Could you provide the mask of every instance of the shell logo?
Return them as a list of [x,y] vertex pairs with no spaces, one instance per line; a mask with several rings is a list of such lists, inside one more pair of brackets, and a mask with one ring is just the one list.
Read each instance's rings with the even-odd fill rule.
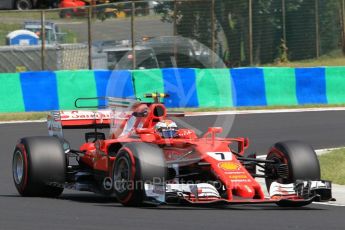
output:
[[240,169],[241,165],[239,163],[229,162],[222,162],[218,164],[218,167],[224,170],[229,171],[235,171]]

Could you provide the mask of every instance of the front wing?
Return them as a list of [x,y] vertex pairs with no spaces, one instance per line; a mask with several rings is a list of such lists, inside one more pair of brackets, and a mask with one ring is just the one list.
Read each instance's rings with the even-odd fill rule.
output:
[[198,184],[187,184],[145,185],[146,199],[147,203],[162,204],[178,204],[202,206],[235,205],[238,204],[251,204],[276,203],[282,206],[304,206],[314,202],[326,202],[332,200],[331,182],[327,181],[297,181],[292,184],[282,184],[276,183],[271,185],[270,192],[270,196],[263,199],[246,199],[234,196],[234,198],[230,200],[220,196],[216,188],[209,184],[204,183]]

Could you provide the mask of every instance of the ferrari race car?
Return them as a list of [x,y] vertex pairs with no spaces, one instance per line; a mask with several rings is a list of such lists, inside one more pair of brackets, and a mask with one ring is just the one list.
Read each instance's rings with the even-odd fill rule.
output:
[[[222,127],[210,127],[206,133],[199,138],[192,129],[179,128],[169,117],[183,116],[183,113],[169,113],[161,101],[168,95],[155,93],[145,96],[154,100],[150,103],[130,99],[107,98],[107,110],[88,111],[84,110],[72,111],[54,111],[48,117],[49,136],[22,138],[15,147],[13,158],[13,173],[14,183],[21,196],[31,196],[58,197],[66,188],[82,191],[88,191],[116,197],[119,202],[126,206],[158,205],[166,204],[210,205],[267,203],[275,203],[280,206],[291,206],[296,207],[308,205],[312,202],[325,202],[332,199],[331,182],[320,179],[320,169],[318,160],[312,147],[297,141],[290,141],[275,143],[268,153],[266,159],[256,158],[255,154],[245,153],[249,142],[247,138],[221,138],[216,136],[222,132]],[[95,130],[85,133],[85,143],[78,149],[71,149],[69,142],[63,138],[63,129],[90,129]],[[268,192],[266,196],[264,189],[254,178],[264,178]],[[103,128],[110,128],[109,138],[98,130]],[[85,108],[80,105],[83,99],[79,99],[75,102],[77,108]]]

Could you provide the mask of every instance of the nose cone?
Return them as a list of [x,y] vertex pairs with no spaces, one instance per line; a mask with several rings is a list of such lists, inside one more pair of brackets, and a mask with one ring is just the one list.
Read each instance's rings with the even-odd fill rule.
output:
[[254,198],[255,194],[255,190],[252,186],[248,185],[240,185],[242,186],[238,186],[235,190],[235,195],[237,195],[243,198],[247,198],[250,199]]

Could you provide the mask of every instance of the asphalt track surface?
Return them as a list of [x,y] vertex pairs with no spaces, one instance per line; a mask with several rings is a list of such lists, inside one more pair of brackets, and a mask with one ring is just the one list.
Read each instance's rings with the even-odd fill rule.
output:
[[[27,123],[25,124],[0,124],[2,154],[0,156],[0,230],[21,229],[21,230],[54,229],[122,229],[236,229],[266,229],[311,229],[315,230],[336,229],[344,229],[345,223],[345,207],[330,206],[314,204],[304,208],[289,209],[276,207],[275,205],[251,205],[229,206],[225,208],[184,207],[178,206],[164,206],[157,208],[124,208],[112,198],[106,198],[89,193],[85,193],[66,190],[59,199],[37,198],[25,198],[19,197],[13,185],[11,173],[11,162],[13,147],[18,139],[24,136],[43,135],[47,133],[45,123]],[[309,143],[316,148],[323,148],[343,146],[345,142],[345,111],[338,111],[334,112],[322,112],[271,114],[239,115],[235,116],[234,123],[230,136],[247,136],[251,138],[253,148],[262,154],[274,141],[289,139],[300,139]],[[184,118],[201,130],[206,130],[208,125],[213,124],[212,116]],[[67,139],[71,140],[73,145],[78,145],[82,140],[82,132],[74,130],[66,132]]]

